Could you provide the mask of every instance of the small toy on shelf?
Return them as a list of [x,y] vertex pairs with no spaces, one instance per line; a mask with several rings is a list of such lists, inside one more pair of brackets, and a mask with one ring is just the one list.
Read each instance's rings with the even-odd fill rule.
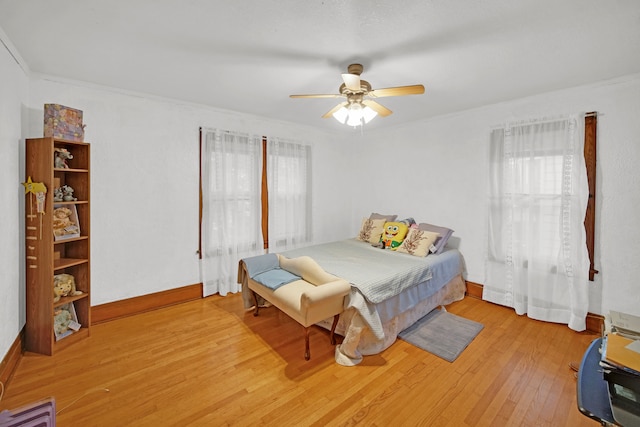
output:
[[75,296],[82,295],[82,292],[77,290],[74,276],[69,274],[64,273],[60,274],[54,275],[53,282],[53,291],[54,297],[53,301],[58,302],[62,296]]
[[54,167],[59,168],[68,169],[69,167],[66,161],[73,159],[73,155],[66,149],[57,147],[54,150]]
[[64,199],[64,195],[62,189],[63,188],[55,188],[54,191],[54,196],[53,201],[56,202],[62,202]]
[[67,185],[65,185],[61,187],[64,202],[65,201],[75,201],[78,199],[73,196],[74,190],[71,186]]
[[67,185],[63,185],[62,187],[56,188],[54,190],[54,202],[71,201],[75,201],[78,199],[73,196],[75,190],[71,186]]

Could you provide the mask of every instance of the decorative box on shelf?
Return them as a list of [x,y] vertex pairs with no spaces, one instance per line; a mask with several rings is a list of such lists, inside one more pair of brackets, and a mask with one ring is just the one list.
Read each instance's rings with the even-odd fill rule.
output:
[[44,104],[44,136],[74,141],[82,142],[84,138],[83,111],[57,104]]

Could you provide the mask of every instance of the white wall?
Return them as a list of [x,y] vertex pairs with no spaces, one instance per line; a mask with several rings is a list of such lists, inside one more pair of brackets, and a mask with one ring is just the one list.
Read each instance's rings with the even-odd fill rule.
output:
[[[27,121],[28,77],[4,45],[0,44],[0,158],[4,160],[0,172],[0,197],[2,209],[0,225],[0,362],[18,336],[24,324],[26,315],[25,309],[24,242],[22,229],[24,214],[24,188],[21,184],[24,180],[24,142],[21,138]],[[0,41],[4,38],[0,29]]]
[[199,149],[198,128],[202,126],[234,130],[250,130],[259,134],[295,138],[312,144],[313,176],[314,237],[317,242],[342,238],[349,229],[349,224],[343,220],[351,211],[350,196],[343,183],[349,181],[348,154],[340,137],[311,129],[211,108],[40,76],[32,76],[30,87],[30,113],[28,138],[42,136],[43,104],[56,103],[83,110],[86,127],[85,140],[91,143],[91,200],[92,306],[200,282],[198,255],[199,181]]
[[612,308],[640,316],[640,295],[634,282],[640,275],[640,262],[636,261],[640,250],[640,227],[636,224],[640,214],[640,143],[640,74],[614,80],[545,94],[431,119],[399,128],[381,131],[358,143],[359,153],[366,153],[366,160],[358,162],[358,171],[362,179],[355,193],[352,230],[357,230],[360,218],[373,210],[383,210],[387,213],[398,213],[400,218],[411,216],[419,222],[428,222],[453,228],[460,239],[460,248],[466,260],[468,280],[479,283],[484,282],[484,265],[486,204],[487,148],[490,128],[507,121],[546,117],[569,113],[595,111],[599,113],[598,124],[595,258],[595,268],[601,271],[590,285],[590,312],[606,315]]

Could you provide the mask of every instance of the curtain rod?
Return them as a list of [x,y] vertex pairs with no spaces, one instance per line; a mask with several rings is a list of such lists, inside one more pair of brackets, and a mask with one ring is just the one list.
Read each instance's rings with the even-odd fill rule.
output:
[[[541,118],[517,121],[512,121],[505,123],[492,126],[491,131],[495,130],[504,129],[507,123],[515,127],[527,125],[540,124],[550,123],[552,122],[561,121],[569,117],[569,115],[560,115],[562,116],[550,117],[545,117]],[[596,117],[599,115],[597,111],[590,112],[584,113],[585,118],[588,117]]]

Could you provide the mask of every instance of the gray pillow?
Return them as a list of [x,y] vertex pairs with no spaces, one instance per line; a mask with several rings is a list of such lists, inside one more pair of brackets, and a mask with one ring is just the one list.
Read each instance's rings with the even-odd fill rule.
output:
[[370,219],[385,219],[386,222],[392,222],[396,220],[397,216],[398,215],[384,215],[376,213],[372,213],[369,218]]
[[421,230],[439,233],[440,237],[436,241],[434,244],[436,250],[432,253],[439,254],[443,251],[445,246],[450,237],[454,231],[448,228],[434,225],[426,223],[421,223],[417,226]]

